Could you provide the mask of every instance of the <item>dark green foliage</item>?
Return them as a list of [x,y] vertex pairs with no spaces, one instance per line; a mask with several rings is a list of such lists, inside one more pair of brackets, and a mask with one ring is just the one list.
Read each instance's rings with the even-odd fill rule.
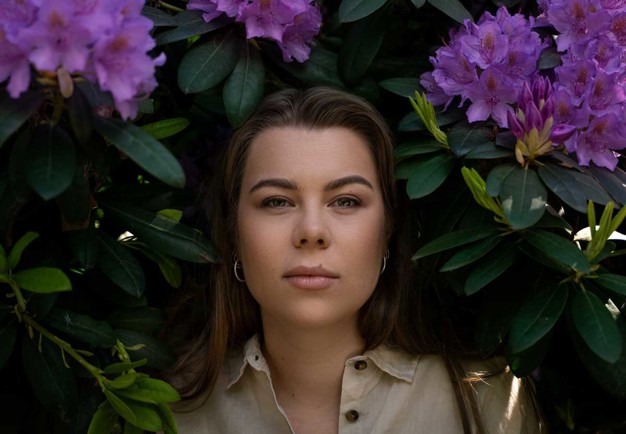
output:
[[[285,87],[332,86],[363,96],[379,109],[395,134],[396,178],[410,200],[407,220],[420,231],[412,259],[422,291],[434,300],[453,300],[444,312],[471,336],[466,345],[482,356],[504,355],[515,375],[533,375],[540,403],[553,433],[616,433],[625,426],[626,374],[626,288],[623,207],[626,203],[626,173],[623,158],[614,173],[598,166],[581,167],[573,157],[557,149],[522,167],[514,155],[516,138],[489,122],[467,123],[466,106],[453,99],[446,111],[439,105],[426,120],[417,115],[408,99],[423,91],[419,76],[433,67],[427,60],[458,23],[504,4],[513,12],[537,14],[535,1],[383,0],[320,1],[325,21],[307,62],[284,62],[275,42],[262,39],[246,40],[244,27],[223,16],[207,24],[199,11],[178,11],[186,2],[148,2],[143,13],[154,22],[155,53],[166,52],[168,62],[157,70],[158,89],[141,103],[138,117],[125,121],[112,111],[112,97],[89,82],[76,80],[72,97],[62,98],[54,84],[33,81],[31,89],[15,101],[0,87],[0,401],[0,432],[41,432],[83,434],[177,432],[168,404],[180,398],[170,386],[147,375],[169,368],[176,356],[162,339],[168,302],[220,258],[209,239],[203,181],[214,176],[218,156],[234,128],[243,124],[266,94]],[[560,63],[560,54],[551,47],[540,58],[538,68],[547,71]],[[432,135],[432,124],[437,125],[448,144]],[[615,206],[596,220],[609,202]]]

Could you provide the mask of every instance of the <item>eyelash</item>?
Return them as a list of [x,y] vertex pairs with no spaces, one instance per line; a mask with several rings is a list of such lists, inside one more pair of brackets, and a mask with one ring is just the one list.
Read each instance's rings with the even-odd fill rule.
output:
[[[343,196],[335,199],[332,203],[341,208],[351,208],[356,207],[361,205],[361,201],[353,197]],[[278,197],[272,197],[263,201],[262,204],[263,207],[274,208],[284,208],[290,205],[290,202],[286,198]],[[348,205],[340,205],[339,202],[343,202],[348,201],[351,203]],[[278,206],[276,202],[281,202],[282,204]]]

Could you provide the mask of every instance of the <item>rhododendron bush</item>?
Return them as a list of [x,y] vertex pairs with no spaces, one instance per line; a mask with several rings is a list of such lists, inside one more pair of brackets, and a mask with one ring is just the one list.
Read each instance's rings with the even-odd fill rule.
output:
[[624,261],[626,185],[624,154],[626,147],[626,1],[620,0],[163,0],[1,0],[0,5],[0,400],[0,432],[56,433],[177,432],[168,404],[180,399],[177,392],[159,376],[176,358],[163,339],[168,301],[189,285],[206,285],[207,269],[220,259],[211,245],[203,193],[232,131],[246,120],[264,96],[283,87],[332,86],[363,96],[379,108],[396,134],[396,176],[410,201],[406,217],[419,232],[412,261],[424,299],[435,300],[432,311],[458,328],[460,337],[478,357],[504,355],[516,376],[531,376],[548,425],[553,432],[619,432],[625,428],[626,372],[626,265]]

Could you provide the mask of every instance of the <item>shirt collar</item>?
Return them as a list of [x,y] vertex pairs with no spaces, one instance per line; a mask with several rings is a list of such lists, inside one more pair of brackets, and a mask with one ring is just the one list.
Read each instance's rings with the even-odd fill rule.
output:
[[412,383],[415,376],[415,374],[420,357],[419,355],[411,355],[399,349],[396,349],[383,344],[375,348],[364,353],[364,355],[352,359],[368,358],[382,371],[400,380]]
[[[358,360],[369,359],[382,371],[400,380],[412,383],[415,376],[415,373],[420,357],[408,354],[403,351],[385,345],[381,345],[373,349],[367,351],[362,355],[353,357],[346,362],[349,363]],[[258,371],[265,371],[269,376],[269,368],[261,350],[260,339],[257,333],[247,341],[242,350],[231,353],[227,360],[228,366],[228,380],[227,389],[239,381],[248,366]]]

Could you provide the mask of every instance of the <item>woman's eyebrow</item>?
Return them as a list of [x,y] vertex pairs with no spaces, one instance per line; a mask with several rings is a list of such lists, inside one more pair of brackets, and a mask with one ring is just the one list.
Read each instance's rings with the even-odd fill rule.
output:
[[373,186],[368,180],[361,176],[357,175],[351,175],[337,179],[330,182],[324,187],[324,191],[328,192],[342,187],[349,184],[354,184],[354,183],[363,185],[370,188],[370,189],[374,190]]
[[291,190],[297,190],[299,186],[295,182],[288,179],[282,178],[266,178],[268,179],[263,179],[259,181],[250,189],[250,194],[257,190],[264,187],[276,187]]

